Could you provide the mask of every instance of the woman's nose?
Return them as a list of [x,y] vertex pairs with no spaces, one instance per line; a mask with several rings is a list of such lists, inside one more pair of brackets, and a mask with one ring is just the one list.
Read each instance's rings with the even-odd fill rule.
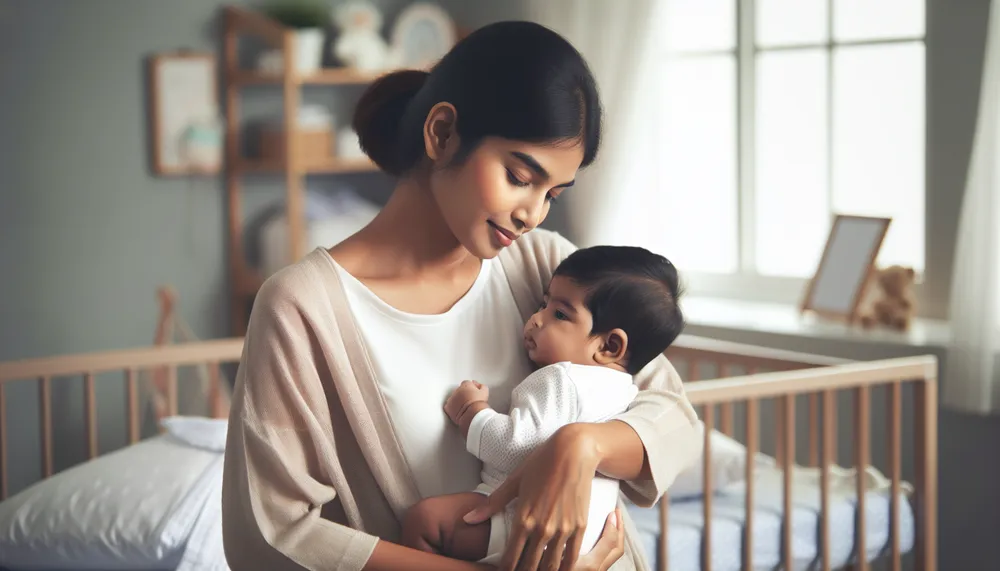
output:
[[539,226],[544,218],[545,208],[546,203],[544,194],[540,200],[533,200],[514,211],[513,216],[515,222],[519,227],[525,231],[529,231]]

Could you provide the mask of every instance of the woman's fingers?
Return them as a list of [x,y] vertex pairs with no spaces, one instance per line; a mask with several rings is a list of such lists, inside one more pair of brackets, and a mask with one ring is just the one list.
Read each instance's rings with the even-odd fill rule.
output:
[[548,545],[551,539],[553,534],[548,532],[545,526],[534,526],[534,529],[529,533],[525,548],[520,557],[520,565],[516,568],[520,571],[537,571],[543,552]]
[[621,521],[620,510],[616,509],[607,518],[600,538],[589,553],[579,561],[575,571],[607,571],[621,556],[624,552],[624,535],[619,522]]
[[468,524],[473,525],[481,523],[490,519],[494,514],[499,513],[506,509],[507,505],[518,496],[520,484],[520,475],[515,473],[509,477],[489,495],[486,502],[466,514],[463,519]]
[[576,566],[581,549],[585,529],[580,529],[569,537],[563,559],[559,568],[560,571],[573,571]]
[[539,571],[558,571],[564,556],[569,556],[571,552],[566,551],[567,543],[571,536],[575,535],[572,530],[565,528],[557,533],[549,543],[544,553],[539,566]]
[[505,550],[498,567],[498,571],[514,571],[516,566],[521,558],[528,539],[528,533],[519,522],[515,522],[512,526]]

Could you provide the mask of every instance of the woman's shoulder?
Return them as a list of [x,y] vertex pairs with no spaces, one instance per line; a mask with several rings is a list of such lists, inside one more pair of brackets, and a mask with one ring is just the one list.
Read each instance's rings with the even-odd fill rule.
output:
[[328,260],[324,260],[322,256],[329,256],[325,251],[318,249],[311,252],[298,261],[283,267],[264,280],[255,297],[254,306],[255,312],[259,308],[268,310],[268,313],[291,311],[307,314],[311,314],[328,307],[331,291],[339,290],[329,286],[337,281],[337,276]]

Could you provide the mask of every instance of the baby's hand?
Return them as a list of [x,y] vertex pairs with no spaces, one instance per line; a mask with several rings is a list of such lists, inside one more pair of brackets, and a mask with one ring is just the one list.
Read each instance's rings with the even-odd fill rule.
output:
[[463,412],[472,404],[476,402],[488,402],[489,391],[488,387],[477,382],[468,380],[462,382],[452,393],[447,400],[445,404],[445,411],[454,424],[460,424],[460,419]]

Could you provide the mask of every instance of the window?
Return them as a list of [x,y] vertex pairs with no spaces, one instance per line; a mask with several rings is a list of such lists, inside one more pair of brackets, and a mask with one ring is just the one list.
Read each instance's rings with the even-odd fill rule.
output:
[[670,212],[657,227],[659,249],[689,273],[751,277],[757,280],[809,277],[816,268],[834,212],[891,216],[893,220],[879,259],[880,264],[900,263],[924,270],[925,105],[924,0],[668,0],[659,86],[662,94],[656,133],[662,163],[658,166],[662,196],[657,199]]

